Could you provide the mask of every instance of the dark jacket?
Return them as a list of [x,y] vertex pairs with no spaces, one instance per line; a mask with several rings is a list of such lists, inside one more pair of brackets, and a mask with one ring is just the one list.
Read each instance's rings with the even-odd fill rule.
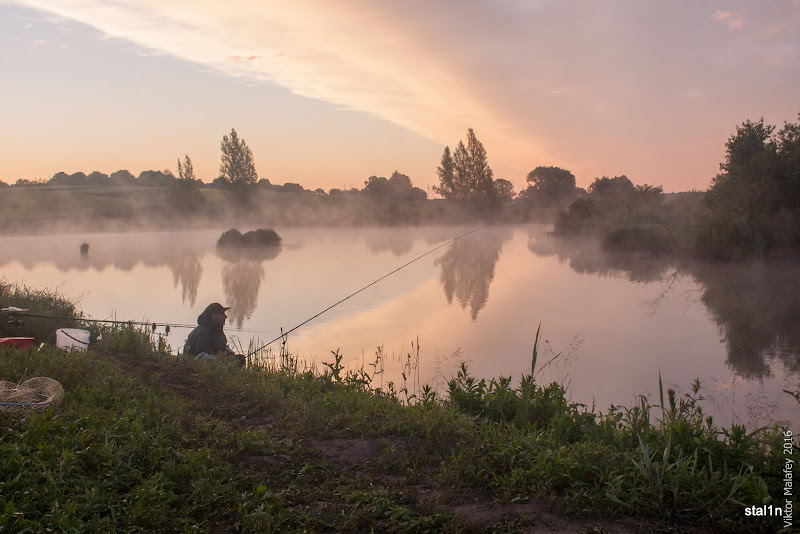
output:
[[184,355],[194,357],[203,352],[213,355],[223,353],[234,354],[227,346],[227,339],[223,331],[223,326],[211,318],[211,314],[206,310],[197,319],[198,326],[189,334],[184,349]]

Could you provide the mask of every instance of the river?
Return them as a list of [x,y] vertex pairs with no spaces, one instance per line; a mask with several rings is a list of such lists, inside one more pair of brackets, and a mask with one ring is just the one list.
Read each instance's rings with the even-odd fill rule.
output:
[[[260,256],[238,257],[217,254],[215,243],[222,231],[92,234],[0,238],[0,271],[7,281],[54,290],[76,301],[89,317],[191,324],[208,303],[217,301],[231,307],[227,329],[230,342],[244,349],[270,341],[350,294],[434,248],[442,247],[355,295],[289,335],[287,348],[300,365],[323,367],[337,349],[346,368],[373,371],[377,350],[381,353],[372,385],[417,391],[424,383],[443,391],[462,360],[479,378],[510,376],[517,382],[521,374],[529,372],[537,327],[542,331],[537,370],[538,383],[557,380],[566,386],[571,399],[604,411],[612,404],[633,405],[641,393],[657,404],[659,373],[666,386],[685,394],[696,377],[702,381],[706,411],[724,426],[739,422],[751,426],[780,422],[800,430],[800,404],[783,390],[800,391],[800,265],[779,263],[728,265],[603,253],[592,240],[560,240],[549,235],[547,225],[492,226],[448,243],[473,227],[435,227],[347,229],[277,229],[283,240],[281,249]],[[189,329],[173,327],[167,338],[175,352],[182,346]],[[89,245],[87,254],[80,251],[83,242]]]

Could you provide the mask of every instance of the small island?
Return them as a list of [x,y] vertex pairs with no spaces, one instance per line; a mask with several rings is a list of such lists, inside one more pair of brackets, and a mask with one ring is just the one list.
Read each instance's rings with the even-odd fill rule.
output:
[[281,250],[282,238],[273,229],[259,229],[247,232],[243,234],[237,229],[231,229],[222,233],[217,242],[217,252],[220,257],[227,261],[235,262],[244,259],[261,261],[275,258]]

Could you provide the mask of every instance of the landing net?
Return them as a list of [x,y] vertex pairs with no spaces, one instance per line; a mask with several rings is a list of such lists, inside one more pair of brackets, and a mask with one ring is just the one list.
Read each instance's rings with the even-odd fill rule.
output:
[[47,377],[33,377],[19,384],[6,381],[0,381],[0,412],[35,411],[45,410],[51,406],[58,406],[64,398],[64,390],[59,382]]

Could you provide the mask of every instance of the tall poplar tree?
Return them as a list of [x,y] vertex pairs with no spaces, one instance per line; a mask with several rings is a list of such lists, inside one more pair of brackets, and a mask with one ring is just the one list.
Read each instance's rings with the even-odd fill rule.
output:
[[433,191],[445,198],[455,198],[456,189],[455,182],[454,164],[452,156],[451,157],[449,146],[446,146],[443,153],[440,166],[437,169],[437,174],[440,179],[440,186],[433,186]]
[[471,127],[467,134],[467,149],[469,165],[469,171],[470,195],[471,199],[481,204],[491,204],[496,202],[497,198],[493,177],[493,170],[489,167],[486,151],[482,143],[477,139]]
[[229,135],[224,135],[221,144],[221,153],[220,176],[223,180],[226,188],[230,191],[238,208],[247,204],[252,189],[258,180],[252,152],[244,140],[239,138],[236,130],[232,129]]
[[197,180],[190,157],[187,154],[183,163],[179,158],[177,163],[178,177],[172,183],[170,187],[170,197],[172,205],[180,211],[187,213],[198,208],[203,202],[203,197],[199,190],[199,180]]
[[440,165],[437,169],[437,173],[440,179],[440,186],[434,186],[434,192],[441,195],[445,198],[462,201],[482,206],[495,204],[498,198],[493,178],[493,172],[489,166],[486,150],[470,128],[467,133],[467,144],[460,140],[452,156],[448,147],[445,148]]

